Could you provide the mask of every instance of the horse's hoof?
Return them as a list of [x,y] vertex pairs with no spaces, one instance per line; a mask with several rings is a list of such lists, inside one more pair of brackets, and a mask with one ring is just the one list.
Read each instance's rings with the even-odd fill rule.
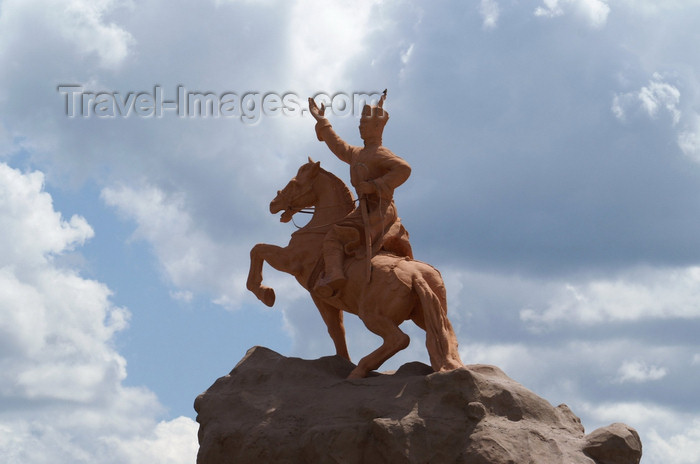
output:
[[264,289],[260,298],[263,303],[269,307],[271,307],[274,305],[276,297],[275,294],[274,289],[268,287]]

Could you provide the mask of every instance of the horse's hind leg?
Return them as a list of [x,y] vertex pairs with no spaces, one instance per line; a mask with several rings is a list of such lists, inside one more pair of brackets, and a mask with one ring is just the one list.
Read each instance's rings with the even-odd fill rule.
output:
[[346,343],[345,332],[343,321],[343,312],[312,295],[312,298],[318,309],[327,327],[330,336],[334,343],[337,355],[349,360],[350,359]]
[[401,350],[405,349],[410,344],[410,337],[400,330],[397,324],[389,318],[376,313],[363,313],[359,316],[367,328],[374,333],[382,337],[383,343],[380,347],[360,360],[357,367],[351,373],[348,378],[365,378],[369,372],[378,368],[388,359]]

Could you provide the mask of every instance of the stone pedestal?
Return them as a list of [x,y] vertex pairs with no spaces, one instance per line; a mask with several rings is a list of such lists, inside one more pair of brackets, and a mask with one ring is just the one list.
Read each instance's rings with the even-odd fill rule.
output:
[[497,366],[471,365],[445,373],[433,373],[430,367],[421,363],[406,364],[393,374],[376,374],[364,379],[344,380],[355,366],[341,357],[326,357],[315,360],[287,358],[266,348],[253,347],[228,376],[219,379],[194,402],[200,424],[198,464],[329,463],[428,463],[511,464],[519,463],[576,464],[638,464],[641,457],[641,443],[635,430],[623,424],[613,424],[586,435],[579,419],[564,405],[555,407],[507,376]]

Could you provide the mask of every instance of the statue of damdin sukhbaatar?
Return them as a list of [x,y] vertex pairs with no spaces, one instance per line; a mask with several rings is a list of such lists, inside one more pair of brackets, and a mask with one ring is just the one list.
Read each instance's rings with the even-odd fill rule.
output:
[[[326,324],[338,355],[312,360],[290,359],[263,347],[252,347],[230,373],[220,378],[194,401],[200,426],[197,464],[280,462],[409,463],[420,462],[509,464],[514,463],[639,464],[643,450],[638,432],[623,423],[614,423],[586,434],[580,419],[564,404],[555,407],[506,375],[499,367],[482,364],[462,365],[454,332],[447,316],[446,292],[440,273],[428,264],[413,259],[407,233],[397,215],[393,192],[412,174],[408,163],[382,145],[382,134],[389,117],[384,107],[385,98],[363,108],[359,127],[364,146],[352,146],[340,139],[325,116],[325,108],[309,100],[309,111],[316,120],[316,135],[335,155],[349,165],[353,192],[337,177],[309,159],[270,203],[270,211],[289,223],[298,212],[313,213],[309,222],[292,234],[287,247],[259,243],[252,248],[247,288],[269,307],[275,303],[275,290],[262,285],[263,263],[294,276],[309,293]],[[408,344],[410,339],[398,326],[409,319],[425,330],[431,367],[420,363],[406,363],[394,373],[378,373],[368,380],[338,381],[338,377],[363,378]],[[368,329],[383,338],[381,346],[354,365],[349,360],[343,321],[344,311],[358,315]]]
[[393,197],[394,190],[406,181],[412,171],[409,164],[382,145],[382,134],[390,114],[383,108],[386,96],[386,90],[376,106],[364,105],[358,129],[365,146],[352,146],[338,136],[325,116],[325,106],[319,107],[309,98],[309,111],[316,120],[316,134],[338,158],[349,164],[351,181],[359,199],[357,203],[345,183],[310,159],[300,167],[295,177],[280,191],[270,204],[271,214],[282,212],[280,220],[288,223],[296,213],[313,207],[313,215],[308,224],[293,233],[287,247],[259,243],[252,248],[247,288],[268,306],[273,306],[275,298],[274,290],[262,284],[262,268],[265,261],[277,270],[291,274],[311,295],[327,326],[338,355],[349,359],[343,323],[343,311],[356,314],[368,329],[384,340],[380,347],[360,360],[348,378],[362,378],[409,344],[410,339],[398,326],[406,320],[412,320],[426,332],[426,345],[434,371],[446,371],[464,366],[459,357],[457,340],[447,316],[446,292],[441,274],[430,265],[414,259],[407,232],[399,219]]
[[[369,255],[374,256],[381,249],[402,256],[413,257],[407,233],[400,222],[393,198],[393,191],[408,179],[411,172],[409,164],[382,145],[382,134],[389,117],[388,112],[383,109],[384,94],[377,107],[364,106],[359,126],[360,135],[364,143],[363,147],[350,146],[336,134],[328,120],[324,116],[324,107],[318,108],[312,98],[308,99],[311,113],[317,121],[315,129],[319,140],[325,142],[331,151],[341,160],[350,165],[350,180],[360,199],[359,207],[335,224],[326,235],[323,244],[324,274],[314,289],[319,295],[328,297],[344,285],[346,279],[343,270],[344,259],[347,245],[353,243],[357,243],[357,236],[364,234],[366,249]],[[385,238],[388,249],[384,247]]]

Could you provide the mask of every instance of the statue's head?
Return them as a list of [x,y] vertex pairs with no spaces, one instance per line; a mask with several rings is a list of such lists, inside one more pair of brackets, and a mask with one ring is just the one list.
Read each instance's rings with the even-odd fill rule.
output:
[[365,105],[362,111],[359,128],[361,138],[365,141],[365,144],[372,143],[381,143],[382,136],[384,128],[389,118],[389,115],[387,111],[383,109],[383,103],[386,97],[386,89],[376,106]]

